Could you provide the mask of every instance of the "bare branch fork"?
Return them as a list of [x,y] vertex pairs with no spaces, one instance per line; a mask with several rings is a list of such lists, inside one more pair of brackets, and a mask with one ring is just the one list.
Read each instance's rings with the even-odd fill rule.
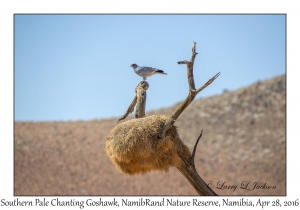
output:
[[[165,122],[163,127],[162,132],[159,137],[163,139],[165,138],[166,133],[170,127],[174,124],[176,120],[180,115],[188,106],[194,99],[198,93],[204,89],[214,81],[220,74],[220,72],[214,76],[198,89],[195,88],[195,84],[193,74],[193,67],[196,56],[198,54],[196,51],[196,42],[193,42],[192,55],[190,61],[179,61],[178,64],[187,64],[187,73],[189,88],[189,93],[187,97],[172,114]],[[186,158],[182,157],[182,163],[176,167],[185,177],[195,189],[199,195],[217,195],[202,179],[197,172],[195,167],[194,160],[196,149],[199,141],[202,136],[203,130],[201,132],[196,142],[190,159],[187,160]]]
[[141,81],[137,86],[135,89],[136,95],[128,108],[126,112],[118,121],[118,123],[122,120],[124,120],[129,114],[133,112],[135,106],[136,104],[136,109],[135,118],[140,118],[145,117],[146,98],[146,91],[149,87],[149,86],[148,82],[144,81]]
[[203,130],[201,130],[201,132],[195,143],[193,151],[191,157],[188,161],[183,158],[182,159],[182,164],[176,167],[184,176],[190,183],[192,185],[199,195],[208,196],[218,196],[203,180],[199,175],[195,167],[194,160],[195,155],[197,146],[199,141],[202,136]]
[[175,122],[180,115],[188,106],[194,99],[198,93],[204,89],[214,81],[220,74],[220,72],[218,73],[205,83],[204,85],[197,89],[196,90],[194,81],[193,72],[193,67],[196,55],[198,54],[196,51],[196,42],[193,42],[192,55],[190,61],[179,61],[178,64],[186,64],[187,66],[187,72],[189,88],[189,93],[187,97],[179,106],[173,113],[166,122],[160,135],[160,138],[164,138],[167,131]]

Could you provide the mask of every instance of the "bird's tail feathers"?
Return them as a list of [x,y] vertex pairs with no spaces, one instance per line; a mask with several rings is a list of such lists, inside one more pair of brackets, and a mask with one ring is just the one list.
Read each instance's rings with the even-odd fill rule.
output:
[[163,74],[167,75],[167,73],[166,73],[162,70],[156,70],[157,73]]

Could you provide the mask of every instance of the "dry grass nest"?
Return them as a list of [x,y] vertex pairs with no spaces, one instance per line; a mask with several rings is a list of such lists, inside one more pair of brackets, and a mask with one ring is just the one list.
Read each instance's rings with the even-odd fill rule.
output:
[[168,118],[167,116],[157,115],[153,115],[147,117],[129,120],[118,124],[111,131],[107,138],[106,145],[106,153],[116,167],[122,172],[133,175],[138,173],[141,174],[145,173],[151,170],[161,170],[166,171],[172,166],[177,167],[182,163],[182,159],[188,160],[191,158],[191,154],[186,145],[181,140],[174,125],[170,127],[166,133],[165,138],[161,139],[159,135],[162,131],[165,122]]

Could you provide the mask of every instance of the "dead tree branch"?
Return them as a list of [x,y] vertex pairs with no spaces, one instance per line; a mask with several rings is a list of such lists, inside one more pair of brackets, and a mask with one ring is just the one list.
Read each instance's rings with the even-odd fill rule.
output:
[[136,104],[137,100],[137,96],[135,96],[132,102],[126,112],[118,121],[118,123],[122,120],[124,120],[128,115],[134,111],[134,108]]
[[199,195],[206,195],[217,196],[217,195],[202,179],[197,172],[196,167],[195,169],[194,159],[197,146],[199,141],[202,136],[203,130],[201,130],[201,132],[198,138],[195,143],[193,151],[191,156],[190,161],[182,161],[182,162],[177,168],[185,177],[190,183],[192,185]]
[[160,135],[161,138],[164,138],[165,135],[167,130],[171,127],[180,115],[188,106],[194,99],[198,93],[204,89],[214,81],[220,74],[220,72],[218,73],[207,82],[201,87],[200,88],[196,90],[195,85],[193,74],[193,67],[196,55],[198,54],[196,51],[196,42],[193,42],[192,55],[190,61],[179,61],[178,64],[186,64],[187,66],[187,73],[189,88],[189,93],[187,97],[179,106],[173,113],[166,122],[164,126]]
[[145,117],[146,99],[146,90],[148,89],[149,85],[146,81],[141,81],[136,88],[137,102],[136,109],[135,118],[140,118]]
[[202,136],[203,130],[201,130],[201,132],[194,146],[194,148],[192,154],[191,165],[194,166],[195,166],[194,161],[194,159],[197,147],[199,141]]
[[145,117],[146,98],[146,91],[149,87],[149,86],[148,82],[144,81],[141,81],[137,86],[135,89],[136,95],[128,108],[126,112],[118,121],[118,123],[122,120],[124,120],[128,115],[134,111],[134,108],[136,104],[136,109],[135,118],[140,118]]

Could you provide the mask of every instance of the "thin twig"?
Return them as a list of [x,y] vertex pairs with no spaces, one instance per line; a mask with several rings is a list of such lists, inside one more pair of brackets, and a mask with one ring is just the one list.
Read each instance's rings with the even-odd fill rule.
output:
[[189,61],[186,60],[177,62],[179,64],[187,64],[191,62]]
[[132,102],[128,108],[126,112],[118,121],[118,123],[122,120],[124,120],[128,115],[134,111],[134,108],[137,102],[137,96],[135,96]]
[[197,146],[200,139],[202,137],[203,129],[202,129],[200,134],[198,138],[197,139],[196,144],[195,142],[194,148],[192,153],[191,164],[194,168],[195,167],[194,160],[195,155]]
[[220,74],[220,73],[219,71],[216,75],[206,82],[203,86],[196,90],[190,90],[196,93],[197,94],[204,89],[214,81]]

